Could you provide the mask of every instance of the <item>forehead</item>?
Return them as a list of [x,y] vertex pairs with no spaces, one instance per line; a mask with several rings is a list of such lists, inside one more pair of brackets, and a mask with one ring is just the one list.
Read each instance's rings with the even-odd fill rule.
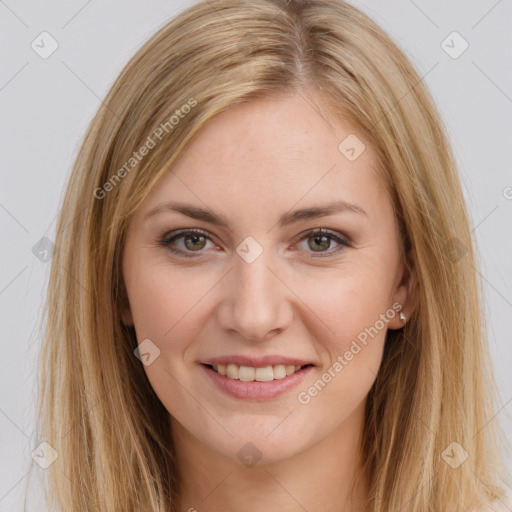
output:
[[290,208],[295,205],[302,207],[338,199],[374,206],[382,195],[383,190],[372,148],[367,144],[363,146],[362,138],[356,127],[344,121],[326,115],[326,109],[318,100],[314,104],[299,94],[291,94],[282,97],[259,99],[233,106],[208,121],[195,136],[172,166],[170,173],[160,181],[148,198],[149,204],[170,199],[177,199],[203,203],[209,207],[228,212],[229,205],[255,210],[254,214],[262,215],[264,211]]

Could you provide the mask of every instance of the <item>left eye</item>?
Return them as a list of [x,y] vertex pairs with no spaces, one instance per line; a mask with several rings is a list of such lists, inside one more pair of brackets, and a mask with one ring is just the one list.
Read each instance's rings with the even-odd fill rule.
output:
[[[338,252],[342,246],[349,246],[348,242],[336,234],[324,229],[320,229],[309,233],[300,240],[306,241],[307,245],[313,252],[322,253],[328,252],[328,256],[334,252]],[[331,248],[333,239],[338,245],[333,251],[326,251]]]
[[[205,247],[208,241],[211,241],[207,233],[200,230],[188,230],[166,234],[158,243],[167,248],[172,252],[187,257],[195,257],[194,253],[200,253]],[[319,229],[310,232],[300,238],[300,242],[306,241],[308,247],[312,252],[321,253],[326,253],[329,255],[340,250],[341,246],[350,246],[349,242],[335,233],[324,229]],[[339,245],[332,251],[327,251],[332,246],[332,241]],[[183,242],[184,248],[176,247],[178,239]]]

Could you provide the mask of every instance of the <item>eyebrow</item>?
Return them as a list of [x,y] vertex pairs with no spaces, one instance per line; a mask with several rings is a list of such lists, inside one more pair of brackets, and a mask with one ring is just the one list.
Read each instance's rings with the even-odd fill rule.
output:
[[[368,216],[367,212],[361,207],[349,202],[341,200],[337,200],[323,205],[314,206],[284,213],[279,219],[278,223],[281,228],[298,222],[339,213],[353,213]],[[218,214],[206,209],[184,203],[174,202],[170,201],[159,205],[148,212],[145,217],[145,220],[159,213],[166,212],[177,212],[189,217],[207,222],[218,226],[229,227],[227,219],[222,215]]]

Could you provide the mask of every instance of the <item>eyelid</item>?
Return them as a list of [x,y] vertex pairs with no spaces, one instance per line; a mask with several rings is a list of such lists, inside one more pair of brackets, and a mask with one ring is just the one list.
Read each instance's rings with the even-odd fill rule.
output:
[[[352,246],[351,238],[347,235],[327,228],[311,228],[299,234],[294,238],[293,246],[300,242],[315,235],[325,235],[334,240],[340,247],[326,251],[312,252],[314,254],[313,258],[333,256],[343,249]],[[200,235],[208,240],[213,242],[212,238],[215,238],[208,232],[199,228],[184,228],[166,232],[158,238],[158,243],[173,253],[187,257],[200,257],[203,251],[197,251],[197,256],[193,254],[196,251],[184,251],[180,249],[171,248],[171,242],[175,240],[186,236],[190,234]]]
[[321,234],[328,235],[334,239],[338,239],[342,242],[349,243],[351,241],[349,236],[345,234],[332,229],[319,227],[320,228],[311,228],[304,231],[298,234],[294,239],[294,243],[300,241],[309,236],[316,234]]
[[312,251],[308,253],[314,256],[306,256],[309,258],[318,258],[335,256],[336,255],[345,248],[352,247],[352,242],[349,236],[346,235],[337,231],[326,228],[313,228],[305,231],[295,237],[294,245],[315,235],[324,235],[334,240],[339,246],[336,248],[325,251],[317,251],[319,252]]
[[198,251],[198,256],[194,255],[194,251],[183,251],[183,250],[171,247],[171,242],[177,239],[182,238],[190,234],[195,235],[200,235],[208,240],[213,242],[212,237],[207,231],[197,228],[184,228],[164,233],[163,235],[158,238],[158,244],[175,254],[186,257],[191,257],[191,258],[200,256],[202,251]]

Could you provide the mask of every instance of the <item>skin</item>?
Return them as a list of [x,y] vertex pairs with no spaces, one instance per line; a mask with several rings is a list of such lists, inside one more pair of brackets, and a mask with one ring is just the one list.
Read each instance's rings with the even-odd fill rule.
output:
[[[130,305],[124,313],[125,322],[134,325],[139,343],[148,338],[160,349],[160,355],[144,368],[156,394],[169,412],[183,487],[179,511],[249,510],[293,512],[307,510],[361,512],[369,489],[363,479],[353,480],[361,464],[359,450],[366,398],[380,366],[387,329],[399,329],[405,324],[395,315],[344,367],[308,404],[299,403],[298,394],[307,390],[347,351],[358,335],[399,302],[408,318],[411,312],[410,278],[401,262],[393,206],[377,172],[375,156],[370,146],[354,161],[349,161],[337,148],[347,135],[358,131],[343,121],[328,118],[326,108],[305,101],[303,95],[291,94],[237,105],[213,118],[198,134],[130,220],[123,258],[123,273]],[[275,354],[301,358],[316,365],[299,386],[278,397],[258,402],[229,397],[212,384],[200,362],[210,357],[232,354],[262,355]],[[368,213],[337,213],[280,227],[277,219],[285,212],[342,199],[357,205]],[[228,227],[218,226],[168,210],[146,217],[155,207],[169,201],[179,201],[219,213],[227,219]],[[207,239],[179,238],[171,246],[193,255],[187,258],[173,253],[158,241],[166,234],[184,228],[200,228],[208,233]],[[264,252],[250,264],[235,251],[247,236],[254,237]],[[254,467],[245,466],[236,453],[250,441],[262,456]],[[351,246],[340,245],[333,237],[323,240],[307,233],[323,227],[350,239]]]

